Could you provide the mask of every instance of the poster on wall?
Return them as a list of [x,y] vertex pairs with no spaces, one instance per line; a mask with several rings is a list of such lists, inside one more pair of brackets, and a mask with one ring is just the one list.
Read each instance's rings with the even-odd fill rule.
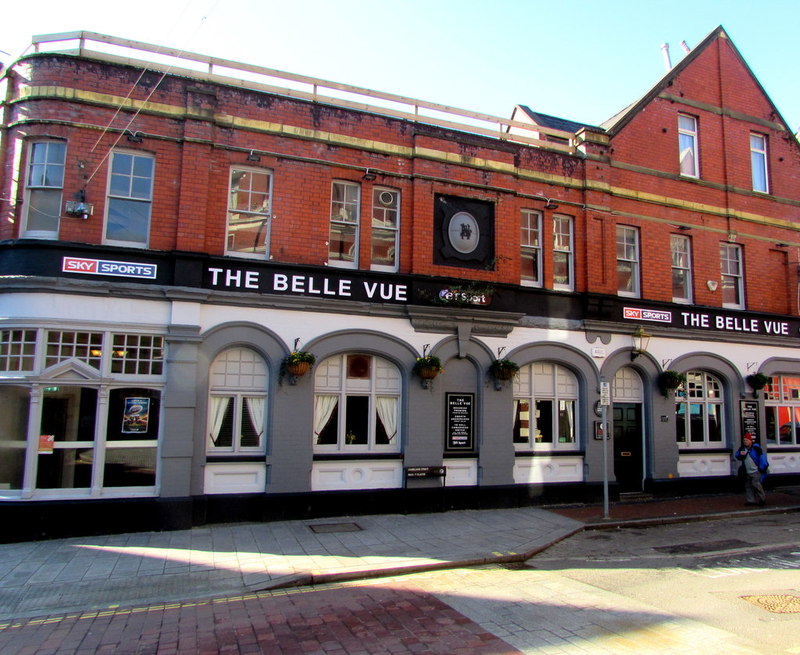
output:
[[124,400],[124,409],[122,423],[122,433],[129,434],[146,433],[148,429],[149,409],[150,399],[145,397],[126,397]]
[[474,431],[473,427],[474,407],[474,393],[446,393],[446,427],[445,450],[450,451],[470,451],[474,449]]

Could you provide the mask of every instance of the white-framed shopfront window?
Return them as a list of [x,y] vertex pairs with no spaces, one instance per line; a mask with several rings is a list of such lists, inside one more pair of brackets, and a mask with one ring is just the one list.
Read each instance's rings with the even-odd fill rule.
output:
[[[0,498],[50,498],[111,497],[155,495],[158,484],[157,468],[160,426],[164,344],[162,335],[134,335],[104,330],[54,330],[20,327],[0,330]],[[125,361],[129,353],[113,347],[129,338],[136,340],[141,336],[150,347],[136,352],[137,365],[158,373],[139,374],[120,371],[119,361]]]
[[563,366],[548,362],[536,362],[522,367],[514,380],[513,416],[513,442],[516,450],[574,450],[578,445],[577,411],[578,399],[578,382],[576,376]]
[[676,439],[681,450],[695,448],[718,448],[723,446],[725,432],[723,387],[719,379],[705,371],[691,370],[686,373],[686,382],[676,392],[675,402],[676,420]]
[[800,376],[784,374],[771,377],[771,381],[764,389],[766,426],[766,440],[770,447],[795,447],[800,445]]
[[265,447],[267,385],[268,381],[268,367],[262,356],[249,348],[229,348],[217,356],[211,366],[208,432],[208,454],[237,453],[262,453]]
[[314,421],[314,452],[348,454],[391,453],[400,451],[400,410],[402,378],[399,369],[391,362],[378,356],[355,353],[346,353],[327,358],[316,367],[315,376]]

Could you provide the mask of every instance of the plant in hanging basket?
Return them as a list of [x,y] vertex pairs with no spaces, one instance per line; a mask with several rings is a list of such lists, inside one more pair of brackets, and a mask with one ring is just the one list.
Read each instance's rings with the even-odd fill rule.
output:
[[421,378],[429,380],[434,378],[444,371],[441,361],[438,357],[431,355],[425,355],[416,359],[413,369],[413,372]]
[[747,376],[746,381],[754,391],[758,391],[764,388],[771,380],[770,376],[768,376],[762,373],[756,373]]
[[685,374],[672,370],[666,370],[660,374],[658,382],[662,395],[667,397],[670,391],[674,391],[686,382],[686,378]]
[[312,353],[304,351],[294,351],[285,357],[282,363],[282,370],[292,376],[299,377],[306,374],[316,361],[316,357]]
[[510,380],[516,376],[520,368],[518,364],[506,358],[498,358],[491,364],[490,369],[491,374],[498,380]]

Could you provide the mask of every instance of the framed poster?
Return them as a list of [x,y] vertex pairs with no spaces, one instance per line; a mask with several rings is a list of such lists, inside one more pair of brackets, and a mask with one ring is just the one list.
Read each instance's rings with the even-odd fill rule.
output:
[[758,421],[758,401],[741,400],[740,407],[742,434],[749,432],[753,435],[755,442],[760,442],[759,426]]
[[474,393],[445,393],[446,409],[446,424],[445,451],[474,451]]

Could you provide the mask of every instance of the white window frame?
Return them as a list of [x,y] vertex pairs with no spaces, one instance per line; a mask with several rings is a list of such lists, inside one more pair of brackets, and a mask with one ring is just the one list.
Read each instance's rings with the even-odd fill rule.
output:
[[[357,456],[378,453],[397,453],[401,451],[402,381],[400,370],[390,361],[380,357],[356,352],[349,352],[329,357],[315,367],[315,400],[313,446],[314,452]],[[352,397],[368,398],[367,443],[348,443],[346,402]],[[382,402],[394,407],[394,416],[386,418],[390,422],[394,419],[394,425],[383,424],[389,443],[377,444],[377,426],[379,406]],[[351,376],[347,368],[351,357],[365,357],[370,359],[369,373],[360,377]],[[334,419],[334,410],[337,418],[336,428],[337,444],[318,444],[322,432]]]
[[[720,242],[721,285],[723,302],[723,307],[734,309],[745,309],[743,262],[743,249],[741,245],[724,242]],[[735,302],[725,301],[726,288],[731,288],[735,290],[735,294],[738,300]]]
[[[57,239],[59,234],[65,170],[66,166],[66,153],[67,145],[65,141],[50,139],[33,141],[29,144],[27,168],[25,178],[25,223],[22,236],[30,238]],[[39,211],[42,216],[53,220],[55,229],[32,229],[30,225],[36,202],[36,196],[47,196],[50,200],[49,205],[55,208],[56,215]],[[63,159],[59,162],[50,161],[51,148],[54,144],[63,148]],[[45,152],[44,161],[34,161],[35,157],[34,153],[43,148]],[[39,173],[35,176],[43,178],[38,185],[34,179],[34,170]]]
[[[691,241],[688,236],[673,234],[670,237],[670,247],[672,274],[672,302],[686,304],[692,302],[693,294],[691,259]],[[680,287],[676,283],[676,279],[683,279],[684,295],[676,295],[676,290]]]
[[[580,416],[578,379],[569,369],[551,362],[544,361],[523,365],[514,380],[513,393],[514,447],[516,451],[563,450],[575,451],[580,449],[580,433],[578,420]],[[568,417],[571,413],[571,441],[559,441],[559,420],[561,407]],[[542,424],[543,418],[537,414],[537,402],[551,402],[550,426]],[[553,442],[537,440],[537,436],[544,430],[549,430]],[[523,425],[519,425],[519,434],[517,434],[517,420],[528,422],[526,436]],[[523,404],[527,404],[527,420]]]
[[[676,437],[679,450],[686,450],[712,448],[726,448],[725,402],[721,381],[711,374],[701,370],[693,370],[686,373],[686,382],[677,390],[675,399]],[[692,438],[692,417],[695,413],[700,414],[702,433],[702,440]],[[713,412],[719,423],[717,430],[712,430],[709,418]],[[679,440],[678,427],[683,426],[684,441]],[[719,439],[712,439],[712,435],[717,435]],[[699,409],[696,413],[693,408]]]
[[[212,363],[209,372],[209,399],[207,431],[207,455],[242,454],[260,454],[266,451],[267,419],[267,388],[269,377],[269,369],[267,363],[261,355],[252,349],[244,347],[231,347],[219,353]],[[222,420],[230,407],[232,413],[231,436],[231,445],[216,446],[214,435],[215,430],[222,426]],[[242,424],[246,407],[256,430],[261,429],[258,433],[259,443],[254,446],[247,446],[242,443],[243,433]],[[226,398],[228,403],[222,404]]]
[[[272,217],[273,177],[272,170],[238,166],[234,166],[230,168],[228,195],[228,204],[226,226],[226,255],[248,258],[261,259],[269,258]],[[237,172],[242,174],[242,178],[248,175],[258,175],[267,177],[267,189],[265,202],[254,208],[249,201],[246,209],[232,206],[234,195],[234,177]],[[237,227],[249,226],[251,231],[256,226],[257,241],[249,250],[245,249],[238,250],[231,247],[235,240]],[[236,188],[250,200],[254,194],[252,188],[242,189],[241,185]]]
[[[392,272],[396,272],[399,267],[399,240],[400,230],[401,192],[397,189],[386,187],[372,187],[372,212],[371,235],[372,242],[370,256],[371,270]],[[375,262],[376,233],[381,233],[393,236],[394,244],[391,248],[393,259],[393,264]],[[394,203],[386,204],[387,194],[391,194]]]
[[521,272],[520,282],[521,286],[542,287],[542,212],[534,210],[523,209],[521,213],[520,256],[521,268],[525,268],[524,262],[533,261],[534,265],[533,279],[527,277]]
[[[553,262],[554,270],[553,289],[563,291],[572,291],[574,288],[574,221],[572,217],[564,215],[553,215]],[[568,281],[565,283],[556,281],[555,277],[556,259],[563,258],[566,262]],[[567,231],[562,230],[566,225]]]
[[[331,203],[328,260],[328,265],[332,267],[354,269],[358,268],[359,260],[360,212],[360,201],[361,187],[359,183],[343,180],[333,180],[331,187]],[[334,229],[353,229],[354,237],[352,259],[340,257],[332,250]],[[337,199],[336,188],[341,188],[341,200]]]
[[[132,247],[147,247],[150,239],[154,183],[155,179],[155,156],[137,151],[114,150],[110,156],[106,200],[106,213],[104,229],[104,244]],[[145,227],[145,233],[142,239],[121,239],[109,237],[110,218],[113,205],[118,202],[135,204],[146,210]],[[134,187],[136,180],[148,179],[143,176],[135,174],[135,167],[137,159],[147,160],[151,161],[148,189],[146,194],[140,191],[134,192]],[[126,156],[133,157],[130,175],[114,172],[114,164],[117,156]],[[114,176],[129,178],[127,194],[116,190],[112,191]]]
[[695,178],[699,178],[700,164],[699,158],[698,121],[697,117],[686,114],[678,113],[679,169],[681,176]]
[[[617,289],[618,296],[638,298],[641,294],[640,271],[640,237],[638,228],[625,225],[616,225],[616,232]],[[623,288],[621,275],[624,271],[630,283]]]
[[[124,375],[111,373],[113,333],[65,325],[57,330],[22,326],[4,330],[0,344],[7,369],[0,376],[5,384],[22,392],[25,398],[25,416],[17,415],[16,427],[25,432],[0,439],[0,458],[24,450],[21,488],[0,488],[1,498],[59,499],[97,497],[151,497],[157,494],[161,472],[159,454],[164,417],[164,373],[139,373]],[[45,394],[56,394],[73,400],[65,425],[71,435],[80,439],[56,441],[53,445],[54,454],[74,450],[83,465],[91,464],[91,482],[86,486],[37,487],[39,461],[50,456],[31,435],[39,435]],[[128,412],[127,397],[140,397],[143,393],[158,392],[158,406],[150,404],[150,421],[156,409],[160,420],[152,437],[123,426],[124,437],[109,438],[121,428],[118,417],[133,421],[137,418],[133,403]],[[136,484],[132,486],[111,486],[106,475],[108,464],[137,465],[144,460],[156,466],[153,484]],[[96,392],[96,404],[93,409],[94,432],[80,431],[77,396],[83,388]],[[122,414],[111,415],[110,401],[123,390],[124,408],[115,406]],[[149,353],[139,351],[139,362]],[[8,420],[13,420],[14,413],[9,411]],[[162,341],[162,335],[150,335]]]
[[777,448],[794,448],[800,444],[800,376],[787,374],[773,375],[764,389],[766,424],[766,442],[770,449]]
[[757,133],[750,133],[750,147],[751,165],[752,185],[753,191],[760,193],[769,193],[768,157],[767,142],[767,136]]

